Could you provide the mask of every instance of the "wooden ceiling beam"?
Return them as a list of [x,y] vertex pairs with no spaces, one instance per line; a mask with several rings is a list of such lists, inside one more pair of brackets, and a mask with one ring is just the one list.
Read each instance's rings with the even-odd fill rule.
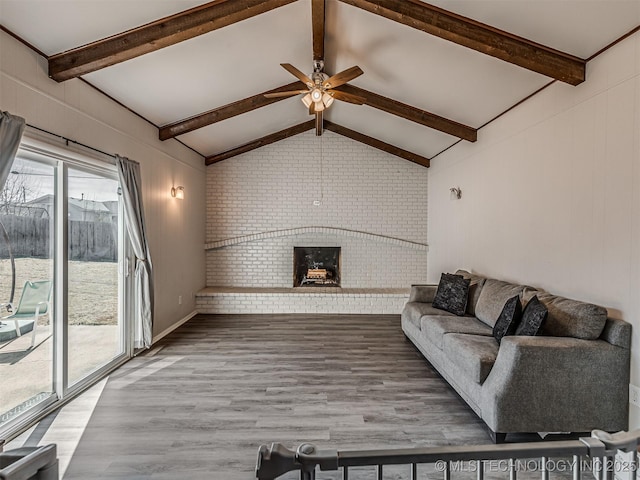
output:
[[[397,101],[349,84],[345,84],[336,89],[366,98],[366,104],[372,107],[456,137],[472,142],[477,141],[477,129],[465,125]],[[295,82],[252,96],[175,123],[164,126],[159,129],[159,140],[166,140],[227,119],[271,104],[289,97],[265,98],[263,94],[303,89],[307,87],[301,82]]]
[[418,0],[340,0],[343,2],[400,23],[519,66],[573,85],[578,85],[585,80],[586,61],[582,59],[523,38]]
[[238,155],[296,135],[315,128],[315,119],[288,128],[272,134],[263,137],[243,145],[218,154],[212,155],[205,158],[205,164],[210,165]]
[[366,98],[365,104],[375,108],[450,135],[472,142],[477,141],[477,129],[448,119],[415,107],[366,90],[349,84],[346,84],[336,88],[337,90]]
[[159,136],[160,140],[166,140],[230,118],[274,103],[292,97],[266,98],[264,95],[268,93],[277,93],[303,89],[307,89],[306,85],[298,81],[234,102],[186,119],[164,126],[159,129]]
[[[207,166],[282,140],[314,129],[316,125],[316,120],[311,120],[266,136],[224,152],[206,157],[205,162]],[[430,160],[427,158],[397,147],[326,120],[324,120],[324,129],[328,130],[385,152],[426,167],[430,167]]]
[[252,17],[291,3],[297,0],[216,0],[211,2],[158,20],[150,23],[74,49],[51,56],[48,60],[50,77],[59,82],[83,75],[198,36]]
[[313,46],[313,61],[319,61],[324,60],[324,47],[325,25],[325,0],[312,0],[312,24]]
[[386,143],[382,141],[347,128],[326,120],[325,119],[324,124],[325,129],[349,138],[388,153],[428,168],[430,165],[430,160],[427,158],[414,153]]

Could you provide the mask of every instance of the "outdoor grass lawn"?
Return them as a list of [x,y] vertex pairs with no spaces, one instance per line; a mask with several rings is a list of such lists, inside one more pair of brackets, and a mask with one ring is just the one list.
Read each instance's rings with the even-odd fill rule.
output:
[[[69,280],[69,294],[68,299],[69,325],[117,325],[118,264],[113,262],[70,261],[68,270]],[[27,258],[16,258],[15,262],[16,268],[16,289],[13,303],[17,306],[25,280],[34,281],[51,279],[53,275],[53,263],[52,259]],[[9,259],[0,259],[0,303],[9,303],[11,287],[11,264]]]

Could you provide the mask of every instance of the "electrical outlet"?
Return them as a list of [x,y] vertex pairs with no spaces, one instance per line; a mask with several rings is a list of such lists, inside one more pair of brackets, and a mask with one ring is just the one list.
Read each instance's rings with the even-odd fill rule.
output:
[[637,407],[640,407],[640,387],[636,386],[632,384],[629,384],[629,402]]

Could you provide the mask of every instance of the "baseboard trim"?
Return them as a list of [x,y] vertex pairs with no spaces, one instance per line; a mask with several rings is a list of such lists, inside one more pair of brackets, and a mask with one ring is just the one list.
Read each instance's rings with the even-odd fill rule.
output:
[[152,344],[154,344],[179,327],[198,314],[198,310],[194,310],[194,311],[190,313],[181,319],[177,322],[155,336],[153,337]]

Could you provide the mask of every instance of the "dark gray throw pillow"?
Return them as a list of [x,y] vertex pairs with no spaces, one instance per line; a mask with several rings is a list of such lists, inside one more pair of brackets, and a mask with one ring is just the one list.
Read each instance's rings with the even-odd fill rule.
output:
[[467,304],[469,290],[470,280],[458,275],[443,273],[440,280],[433,303],[433,307],[444,310],[459,316],[464,316]]
[[515,333],[517,335],[536,336],[540,331],[548,315],[548,311],[545,305],[541,302],[536,295],[529,301],[524,309],[522,316],[522,319]]
[[499,344],[504,336],[510,335],[514,335],[521,320],[522,316],[522,309],[519,297],[520,296],[516,295],[506,301],[504,306],[493,328],[493,335]]

